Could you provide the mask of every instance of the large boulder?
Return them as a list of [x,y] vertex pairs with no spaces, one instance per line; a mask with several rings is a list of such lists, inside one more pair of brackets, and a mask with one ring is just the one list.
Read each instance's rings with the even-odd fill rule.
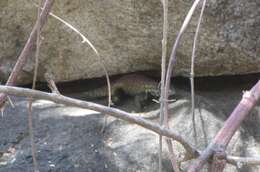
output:
[[[162,23],[162,6],[159,0],[120,1],[114,0],[104,1],[82,0],[64,0],[55,2],[52,12],[59,16],[71,24],[86,36],[94,45],[99,52],[110,75],[143,70],[160,70]],[[246,74],[260,72],[260,60],[259,56],[260,48],[260,29],[259,0],[253,0],[247,1],[239,0],[208,1],[200,33],[195,70],[197,76]],[[86,44],[82,44],[80,37],[59,21],[50,17],[44,28],[42,45],[40,52],[40,59],[39,78],[43,81],[43,74],[47,71],[53,73],[57,81],[64,81],[104,76],[104,72],[97,57],[91,48]],[[31,2],[9,1],[0,1],[0,8],[1,12],[0,19],[0,80],[5,81],[9,75],[31,31],[37,17],[37,9]],[[177,64],[174,68],[174,75],[189,76],[191,50],[193,38],[199,12],[198,9],[188,29],[183,37],[177,53]],[[169,31],[168,54],[169,56],[174,40],[184,18],[191,5],[192,1],[175,1],[169,1]],[[19,83],[27,83],[31,81],[35,54],[31,53],[30,57],[20,76]]]

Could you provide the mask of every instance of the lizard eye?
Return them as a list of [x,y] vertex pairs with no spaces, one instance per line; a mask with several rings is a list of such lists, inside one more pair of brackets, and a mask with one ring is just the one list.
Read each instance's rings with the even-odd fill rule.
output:
[[148,85],[144,85],[144,86],[146,90],[150,88],[149,87]]

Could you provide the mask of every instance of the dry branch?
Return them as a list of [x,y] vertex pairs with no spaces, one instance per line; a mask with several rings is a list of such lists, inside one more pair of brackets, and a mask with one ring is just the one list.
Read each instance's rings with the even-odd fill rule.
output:
[[260,79],[256,84],[250,91],[246,91],[243,95],[243,96],[240,102],[229,117],[224,124],[224,125],[219,131],[213,140],[203,152],[189,169],[189,172],[195,172],[199,171],[206,162],[212,155],[215,151],[217,149],[220,147],[224,149],[226,148],[229,142],[241,123],[249,113],[259,99],[260,97]]
[[[98,61],[102,68],[106,77],[106,80],[108,89],[108,105],[109,107],[114,104],[113,103],[111,97],[111,85],[109,76],[108,71],[106,68],[105,63],[104,64],[103,59],[98,51],[88,38],[81,32],[75,27],[71,24],[60,17],[52,13],[49,13],[49,15],[61,22],[66,26],[68,27],[82,38],[82,43],[86,43],[90,46],[97,56],[98,57]],[[107,124],[107,117],[105,116],[104,122],[103,126],[101,130],[102,134],[105,130],[105,128]],[[36,4],[34,5],[38,7],[38,5]]]
[[[198,5],[198,3],[202,0],[195,0],[193,3],[193,4],[185,18],[185,19],[178,34],[174,44],[173,47],[169,61],[168,67],[167,69],[165,85],[165,93],[164,98],[167,100],[169,97],[169,93],[171,81],[172,71],[173,71],[173,67],[176,61],[176,54],[177,48],[179,44],[181,38],[188,25],[195,10]],[[165,101],[165,115],[164,120],[167,120],[168,116],[168,101]]]
[[[165,86],[166,66],[166,62],[167,48],[167,44],[168,26],[168,0],[162,0],[163,10],[163,31],[162,46],[162,50],[161,69],[161,88],[160,107],[160,125],[166,126],[169,129],[168,120],[164,120],[164,114],[165,116],[164,110],[165,102],[166,100],[164,96],[165,94]],[[173,169],[175,172],[179,172],[179,169],[177,163],[176,156],[173,149],[171,140],[167,140],[166,143],[167,143],[171,161]],[[159,139],[159,172],[163,171],[162,170],[162,137],[160,134]]]
[[190,76],[191,94],[191,101],[192,107],[191,105],[192,115],[192,119],[194,131],[195,145],[197,145],[197,132],[196,128],[195,111],[195,99],[194,82],[194,75],[195,77],[194,70],[194,66],[196,54],[197,41],[200,29],[200,27],[202,20],[203,15],[206,4],[206,0],[203,0],[203,4],[201,10],[196,30],[194,37],[193,44],[191,60],[191,69]]
[[[27,97],[31,97],[35,99],[43,99],[55,102],[56,103],[72,106],[88,109],[108,114],[109,115],[141,126],[145,128],[153,131],[158,134],[171,138],[177,141],[182,144],[187,151],[191,155],[191,159],[192,158],[198,157],[200,153],[197,149],[190,145],[191,144],[179,135],[172,131],[155,123],[132,114],[118,109],[105,106],[90,102],[78,100],[54,93],[48,93],[40,91],[23,88],[16,87],[10,86],[4,86],[0,85],[0,92],[10,95],[20,96]],[[245,157],[227,156],[227,162],[236,165],[240,163],[245,164],[260,165],[260,157]],[[258,99],[260,97],[258,92]]]
[[[171,77],[173,69],[174,63],[175,65],[176,57],[175,58],[177,47],[180,41],[180,39],[182,35],[186,29],[197,6],[200,1],[201,0],[195,0],[184,21],[181,28],[179,33],[178,34],[172,50],[172,51],[168,66],[165,81],[166,82],[162,84],[165,84],[164,89],[162,89],[162,98],[164,98],[160,101],[163,101],[161,106],[163,114],[163,117],[161,117],[161,120],[163,120],[164,126],[169,128],[168,121],[168,106],[169,102],[168,102],[170,86],[171,81]],[[172,145],[171,141],[167,141],[168,147],[168,148],[172,147]],[[172,160],[173,167],[175,166],[175,162],[173,161]],[[173,155],[173,151],[169,152]],[[172,150],[171,148],[170,150]]]
[[245,164],[250,165],[260,165],[260,156],[256,157],[243,157],[231,156],[227,156],[227,161],[230,163],[240,167],[241,166]]
[[[40,20],[37,20],[37,21],[33,28],[31,33],[30,34],[29,38],[26,43],[20,55],[19,56],[14,68],[13,68],[12,72],[9,77],[7,82],[6,85],[15,85],[17,78],[22,69],[22,68],[25,64],[29,54],[31,52],[36,39],[37,33],[37,29],[39,25],[40,29],[42,29],[43,25],[46,23],[48,15],[54,2],[54,0],[46,0],[44,4],[44,6],[40,16]],[[3,106],[6,99],[6,94],[0,94],[0,107],[2,107]]]
[[[34,172],[39,172],[39,168],[38,166],[36,148],[34,136],[33,125],[33,119],[32,114],[33,110],[32,105],[33,99],[30,98],[28,104],[28,123],[29,131],[31,146],[31,151],[33,162]],[[40,37],[41,31],[40,18],[41,12],[40,7],[38,7],[37,18],[36,24],[37,23],[38,23],[36,26],[36,46],[35,59],[35,63],[33,79],[32,88],[34,90],[36,86],[37,77],[38,73],[39,60],[40,44]],[[46,1],[42,0],[41,5],[43,1],[44,2]]]
[[57,87],[54,80],[54,76],[50,73],[46,72],[44,76],[46,81],[47,81],[48,85],[48,86],[53,93],[60,94],[60,92]]
[[0,86],[0,92],[2,92],[9,95],[13,95],[27,97],[31,97],[35,99],[43,99],[55,102],[56,103],[72,106],[88,109],[100,112],[101,113],[109,115],[129,122],[137,124],[145,128],[155,132],[158,134],[171,138],[177,141],[183,145],[183,146],[192,157],[196,157],[199,155],[199,151],[195,148],[187,141],[182,137],[174,132],[168,129],[148,120],[146,120],[140,117],[132,116],[131,113],[126,112],[118,109],[105,106],[90,102],[84,101],[79,100],[67,97],[59,94],[42,92],[42,91],[33,90],[25,88],[22,88],[10,86]]

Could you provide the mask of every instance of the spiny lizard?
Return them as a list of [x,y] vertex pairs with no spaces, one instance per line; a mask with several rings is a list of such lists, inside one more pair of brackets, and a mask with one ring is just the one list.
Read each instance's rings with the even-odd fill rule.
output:
[[[112,82],[111,83],[111,95],[113,103],[118,103],[118,102],[123,95],[134,96],[136,105],[141,106],[142,102],[148,99],[148,97],[152,96],[153,97],[159,98],[160,94],[158,84],[156,81],[150,78],[143,75],[137,74],[129,74],[121,77]],[[85,91],[78,94],[74,96],[72,94],[72,97],[83,99],[99,98],[108,96],[108,90],[107,86],[102,86],[104,87],[97,88],[89,91]]]

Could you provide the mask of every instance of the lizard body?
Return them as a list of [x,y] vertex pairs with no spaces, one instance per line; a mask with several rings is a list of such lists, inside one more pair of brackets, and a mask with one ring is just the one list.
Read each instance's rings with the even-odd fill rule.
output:
[[[149,94],[156,97],[159,97],[158,83],[154,80],[145,76],[141,75],[134,74],[130,74],[121,77],[111,83],[111,97],[116,97],[120,95],[117,95],[122,93],[130,96],[134,96],[142,94]],[[85,91],[76,96],[78,97],[83,98],[96,98],[107,97],[108,95],[108,90],[107,86],[103,86],[89,91]]]
[[[129,74],[121,77],[111,82],[111,92],[112,102],[117,104],[121,98],[125,95],[134,97],[136,106],[140,109],[142,107],[142,103],[143,103],[151,97],[158,98],[160,97],[160,91],[158,86],[158,82],[150,78],[143,75],[137,74]],[[74,96],[72,94],[72,97],[74,97],[82,99],[90,99],[106,97],[108,96],[108,89],[106,84],[105,86],[97,88],[92,90],[81,92]],[[171,95],[175,94],[171,90],[170,95]]]

